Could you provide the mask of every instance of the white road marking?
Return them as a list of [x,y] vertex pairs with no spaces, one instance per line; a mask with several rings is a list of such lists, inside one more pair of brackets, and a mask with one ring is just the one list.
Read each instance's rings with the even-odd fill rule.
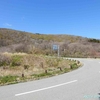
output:
[[48,87],[35,90],[27,92],[16,94],[15,95],[15,96],[19,96],[27,94],[33,93],[45,90],[54,88],[65,85],[75,82],[77,82],[77,80],[74,80],[72,81],[60,84],[53,86]]

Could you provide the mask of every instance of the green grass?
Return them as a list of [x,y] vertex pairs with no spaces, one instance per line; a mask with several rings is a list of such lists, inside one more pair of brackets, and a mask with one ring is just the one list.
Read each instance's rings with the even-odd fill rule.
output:
[[0,84],[4,84],[7,83],[5,84],[9,83],[7,84],[11,83],[9,84],[14,83],[18,82],[17,81],[18,76],[14,76],[8,75],[9,76],[4,76],[0,77]]
[[22,56],[16,55],[12,56],[11,66],[10,64],[11,67],[20,66],[21,64],[21,60]]
[[[68,68],[63,68],[62,71],[57,69],[57,70],[53,71],[48,70],[48,73],[32,74],[31,76],[33,76],[35,79],[41,79],[41,78],[45,78],[45,77],[51,77],[51,76],[59,75],[64,73],[66,73],[72,70]],[[73,65],[74,68],[74,70],[75,68],[79,68]],[[73,70],[73,69],[72,69]],[[49,71],[50,71],[50,72]]]
[[74,69],[78,68],[78,67],[77,63],[73,63],[72,65],[71,63],[72,69]]
[[[26,56],[25,61],[29,62],[28,63],[24,62],[23,64],[22,60],[23,62],[23,56],[18,55],[15,55],[11,56],[11,61],[10,66],[13,73],[13,70],[22,71],[20,70],[22,66],[23,67],[23,71],[25,71],[29,75],[25,74],[24,73],[24,77],[20,76],[22,75],[14,74],[18,76],[15,76],[11,73],[6,76],[5,75],[0,77],[0,85],[9,84],[17,83],[19,82],[23,82],[31,80],[36,80],[49,77],[58,75],[66,73],[75,69],[76,69],[81,66],[80,61],[78,64],[78,61],[69,59],[57,58],[55,57],[53,58],[41,56],[34,56],[32,55]],[[39,69],[40,67],[42,70],[38,70],[37,72],[33,71],[31,71],[31,73],[30,70],[32,70],[34,66],[35,66]],[[16,66],[18,66],[19,69],[18,70]],[[5,70],[7,71],[8,70],[9,72],[9,69]],[[71,68],[69,66],[70,64]],[[33,64],[37,64],[35,65]],[[30,73],[28,73],[28,72],[30,72]]]
[[52,73],[48,72],[50,73],[46,73],[34,74],[30,76],[34,76],[34,78],[40,78],[50,76],[52,76]]

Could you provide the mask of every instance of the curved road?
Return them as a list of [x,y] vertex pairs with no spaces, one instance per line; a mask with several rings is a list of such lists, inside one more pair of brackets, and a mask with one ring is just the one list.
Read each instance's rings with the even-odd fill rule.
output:
[[78,69],[68,73],[66,73],[62,75],[52,77],[35,81],[28,82],[11,85],[5,86],[1,86],[0,89],[0,100],[100,100],[100,65],[100,59],[76,59],[79,60],[83,63],[84,63],[84,66]]

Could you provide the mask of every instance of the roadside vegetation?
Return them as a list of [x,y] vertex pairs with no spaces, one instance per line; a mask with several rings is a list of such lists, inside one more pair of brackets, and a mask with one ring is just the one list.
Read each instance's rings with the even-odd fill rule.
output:
[[[53,76],[61,74],[74,70],[78,68],[83,65],[78,61],[69,59],[64,59],[64,57],[67,58],[67,57],[83,58],[100,58],[100,40],[98,39],[92,39],[84,37],[79,36],[67,35],[55,35],[47,34],[49,35],[38,33],[31,33],[23,31],[13,30],[12,29],[0,28],[0,85],[11,84],[17,83],[20,82],[39,79]],[[57,50],[53,50],[53,45],[59,45],[59,59],[57,56]]]
[[53,45],[59,45],[60,56],[63,57],[75,57],[79,58],[79,57],[83,58],[83,57],[87,58],[87,57],[91,58],[100,57],[100,40],[98,39],[93,39],[79,36],[67,35],[55,35],[47,34],[49,35],[38,33],[30,33],[23,31],[11,30],[13,29],[0,28],[0,53],[8,52],[11,53],[20,53],[18,52],[24,53],[40,55],[40,54],[44,55],[57,56],[57,51],[54,51],[52,48]]
[[2,53],[4,54],[0,54],[0,85],[12,84],[22,82],[31,80],[35,80],[43,78],[45,78],[61,74],[66,73],[73,70],[78,68],[82,65],[79,61],[75,60],[67,59],[60,57],[62,58],[54,57],[46,56],[42,55],[38,55],[22,53]]

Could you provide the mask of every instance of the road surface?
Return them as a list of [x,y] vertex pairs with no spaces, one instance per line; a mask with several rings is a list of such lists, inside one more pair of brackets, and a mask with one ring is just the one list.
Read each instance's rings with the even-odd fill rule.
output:
[[100,65],[100,59],[76,59],[79,60],[83,63],[84,63],[84,66],[79,68],[80,69],[75,70],[71,72],[56,76],[44,79],[28,82],[11,85],[5,86],[1,86],[0,89],[0,100],[100,100]]

